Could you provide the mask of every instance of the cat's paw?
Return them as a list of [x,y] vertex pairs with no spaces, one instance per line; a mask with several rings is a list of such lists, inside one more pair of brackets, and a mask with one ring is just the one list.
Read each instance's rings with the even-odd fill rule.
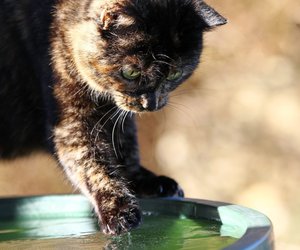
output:
[[100,227],[103,233],[109,235],[119,235],[125,233],[138,226],[141,222],[141,213],[138,204],[137,200],[132,196],[124,198],[125,197],[113,197],[110,199],[101,202],[101,205],[99,205],[98,213],[100,220]]
[[141,179],[137,184],[136,182],[135,190],[138,196],[141,197],[184,197],[184,193],[182,189],[175,180],[165,176],[152,176],[150,177],[146,177]]

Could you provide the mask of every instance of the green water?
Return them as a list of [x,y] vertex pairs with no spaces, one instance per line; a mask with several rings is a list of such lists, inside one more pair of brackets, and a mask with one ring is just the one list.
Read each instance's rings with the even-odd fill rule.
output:
[[149,213],[144,213],[142,226],[128,234],[117,237],[108,237],[101,234],[98,229],[93,218],[88,217],[76,218],[62,218],[56,219],[50,218],[41,220],[37,218],[12,220],[0,222],[0,249],[108,249],[119,249],[138,250],[147,249],[151,250],[178,249],[197,249],[210,250],[221,249],[233,243],[236,239],[220,236],[220,224],[211,221],[201,220],[193,220],[182,217],[168,216]]

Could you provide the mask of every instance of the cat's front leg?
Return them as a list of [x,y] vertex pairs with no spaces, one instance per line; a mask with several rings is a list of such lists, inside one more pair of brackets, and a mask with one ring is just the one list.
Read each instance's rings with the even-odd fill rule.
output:
[[79,115],[81,111],[77,111],[71,114],[65,114],[63,118],[56,127],[54,133],[54,141],[58,158],[65,171],[70,179],[91,201],[101,223],[101,228],[104,233],[113,235],[123,233],[139,225],[141,220],[141,216],[137,199],[128,188],[128,183],[118,173],[119,166],[117,160],[113,151],[109,133],[105,132],[98,134],[96,138],[91,136],[91,130],[89,118]]
[[183,197],[184,193],[182,189],[175,180],[166,176],[159,176],[155,174],[149,170],[140,165],[139,155],[138,148],[138,144],[136,136],[136,127],[135,122],[134,115],[126,116],[123,123],[124,130],[120,131],[122,132],[119,136],[120,139],[123,159],[121,160],[126,167],[123,172],[124,176],[128,179],[131,188],[135,193],[139,197],[145,198],[164,197]]

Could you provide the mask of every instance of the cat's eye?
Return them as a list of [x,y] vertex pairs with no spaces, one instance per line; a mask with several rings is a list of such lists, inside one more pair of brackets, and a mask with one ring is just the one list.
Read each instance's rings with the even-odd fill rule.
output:
[[134,80],[140,77],[141,73],[141,71],[134,68],[128,67],[124,67],[122,70],[122,75],[125,79],[130,80]]
[[177,69],[175,70],[171,70],[168,76],[167,75],[167,80],[169,81],[173,81],[177,80],[182,77],[183,71],[181,69]]

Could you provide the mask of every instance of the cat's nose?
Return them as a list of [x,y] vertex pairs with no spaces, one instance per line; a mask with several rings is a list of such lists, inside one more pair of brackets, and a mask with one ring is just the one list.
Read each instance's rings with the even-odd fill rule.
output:
[[141,97],[141,103],[142,107],[146,110],[153,111],[157,109],[158,105],[158,99],[156,94],[154,93],[151,93],[147,94],[143,94]]

